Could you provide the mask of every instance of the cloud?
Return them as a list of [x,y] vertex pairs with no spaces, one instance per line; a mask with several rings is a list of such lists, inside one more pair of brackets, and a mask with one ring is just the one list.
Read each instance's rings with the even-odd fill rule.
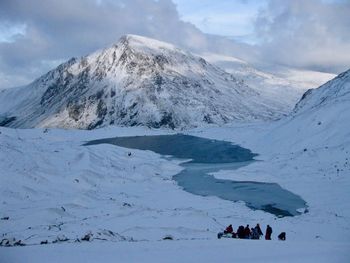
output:
[[18,37],[24,36],[26,31],[26,27],[25,24],[13,24],[5,21],[0,24],[0,42],[4,42],[11,43],[15,42]]
[[332,1],[312,0],[304,1],[286,0],[282,1],[276,0],[270,0],[268,5],[259,12],[255,25],[257,36],[260,40],[261,45],[257,47],[260,53],[256,60],[296,67],[321,70],[338,73],[350,68],[350,1]]
[[[181,19],[176,6],[171,0],[38,0],[0,0],[0,89],[28,83],[54,67],[59,63],[70,58],[85,55],[116,42],[123,34],[138,34],[173,43],[183,48],[197,52],[208,51],[234,56],[257,64],[262,62],[338,72],[349,66],[350,57],[349,46],[349,1],[334,0],[326,2],[319,0],[298,1],[288,0],[271,0],[259,13],[254,26],[260,45],[250,45],[237,42],[228,38],[203,33],[194,25]],[[239,0],[248,5],[255,4],[257,0]],[[228,16],[221,19],[229,20]],[[210,25],[210,19],[206,21]]]
[[202,32],[225,36],[242,36],[253,33],[253,21],[260,7],[266,4],[266,0],[220,0],[216,1],[208,0],[173,0],[178,6],[178,8],[181,13],[181,18],[194,24],[202,30]]
[[[201,48],[205,48],[205,35],[194,26],[180,20],[175,5],[169,0],[156,1],[152,0],[98,0],[47,0],[43,1],[35,0],[1,0],[0,5],[0,25],[25,25],[25,34],[17,36],[11,41],[0,41],[0,71],[3,75],[12,76],[21,76],[12,80],[13,85],[20,84],[33,79],[49,69],[48,64],[42,61],[56,61],[86,54],[114,43],[124,34],[138,34],[172,42],[187,47],[195,45]],[[8,79],[5,84],[0,82],[0,88],[9,85]]]

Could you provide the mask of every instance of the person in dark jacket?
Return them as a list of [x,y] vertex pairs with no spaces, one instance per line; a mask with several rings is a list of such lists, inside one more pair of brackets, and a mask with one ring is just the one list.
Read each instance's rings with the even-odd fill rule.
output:
[[251,228],[251,237],[249,238],[256,240],[257,240],[261,237],[260,236],[256,227],[255,228]]
[[268,225],[267,225],[265,237],[266,240],[271,240],[272,228]]
[[245,227],[244,232],[244,237],[245,239],[249,239],[251,234],[250,227],[249,229],[249,224]]
[[245,236],[244,226],[241,225],[241,227],[240,225],[237,231],[237,234],[238,238],[242,239],[246,237]]
[[286,240],[286,233],[285,232],[282,232],[278,235],[278,239],[284,241]]
[[257,223],[256,227],[255,227],[258,232],[259,236],[263,236],[263,233],[260,227],[259,223]]
[[224,230],[224,234],[233,233],[233,228],[231,224]]

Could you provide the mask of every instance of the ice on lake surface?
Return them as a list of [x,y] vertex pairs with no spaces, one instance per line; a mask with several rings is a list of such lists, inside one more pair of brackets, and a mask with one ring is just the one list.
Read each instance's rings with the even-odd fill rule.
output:
[[225,200],[238,201],[244,201],[248,207],[265,211],[280,217],[298,215],[300,210],[306,207],[306,202],[299,196],[294,194],[275,183],[268,183],[248,181],[237,181],[218,179],[210,174],[222,170],[234,170],[247,165],[254,161],[255,154],[249,150],[225,141],[214,140],[180,134],[173,135],[141,136],[107,138],[88,142],[84,145],[93,145],[106,143],[128,148],[144,150],[150,150],[163,155],[169,155],[176,158],[189,160],[181,165],[186,169],[172,177],[184,190],[193,194],[204,196],[216,196]]

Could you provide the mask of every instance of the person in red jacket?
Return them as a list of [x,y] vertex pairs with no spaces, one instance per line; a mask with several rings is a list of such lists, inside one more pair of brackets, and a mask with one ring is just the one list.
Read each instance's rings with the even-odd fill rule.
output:
[[231,224],[224,230],[224,234],[233,233],[233,228]]
[[249,224],[245,227],[244,232],[244,237],[245,239],[249,239],[251,234],[251,230],[250,229]]
[[268,225],[267,225],[265,237],[266,240],[271,240],[272,228]]

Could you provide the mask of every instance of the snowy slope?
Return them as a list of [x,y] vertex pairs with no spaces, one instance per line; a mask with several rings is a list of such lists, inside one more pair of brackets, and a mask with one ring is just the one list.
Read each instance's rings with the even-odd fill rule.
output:
[[306,92],[296,106],[294,111],[296,114],[313,109],[320,108],[327,104],[332,104],[337,105],[349,102],[350,100],[350,70],[342,73],[335,78],[328,82],[323,85],[317,89],[311,90],[311,89]]
[[244,61],[231,56],[227,56],[210,53],[204,53],[200,55],[211,63],[218,66],[228,72],[232,74],[237,78],[243,80],[248,85],[261,94],[262,100],[276,106],[277,108],[282,109],[287,113],[290,112],[306,90],[316,88],[325,83],[337,75],[314,71],[287,68],[281,66],[277,67],[265,66],[262,70],[255,67]]
[[[8,120],[7,126],[14,127],[57,127],[90,129],[113,124],[130,126],[141,125],[152,127],[163,127],[174,128],[191,127],[210,123],[221,124],[236,120],[275,119],[286,113],[286,108],[278,102],[271,100],[265,100],[260,93],[232,75],[217,67],[212,65],[202,58],[181,50],[170,44],[134,35],[128,35],[121,38],[118,43],[108,48],[79,59],[74,58],[56,68],[27,86],[14,90],[5,90],[0,93],[0,105],[6,105],[0,108],[0,116],[13,119]],[[10,101],[15,104],[11,105],[5,101]]]
[[292,114],[287,118],[282,121],[276,123],[275,129],[271,135],[275,140],[271,143],[281,144],[281,147],[289,145],[289,150],[302,150],[308,147],[316,148],[317,147],[336,147],[349,144],[350,140],[350,71],[348,70],[320,87],[316,89],[308,90],[302,97],[295,107]]
[[[121,242],[126,241],[145,242],[162,240],[168,234],[179,240],[195,240],[216,239],[216,235],[231,218],[226,217],[230,215],[243,223],[248,219],[253,225],[255,216],[272,220],[275,216],[261,211],[254,211],[248,208],[241,202],[234,203],[213,197],[204,197],[193,195],[181,189],[171,177],[182,169],[176,161],[169,161],[152,152],[127,149],[110,145],[81,146],[85,141],[103,137],[151,134],[160,133],[154,131],[138,128],[120,128],[112,127],[90,131],[68,130],[14,129],[0,128],[1,133],[0,170],[0,193],[2,202],[0,204],[0,218],[9,217],[9,220],[0,220],[1,238],[10,240],[11,245],[14,238],[28,244],[39,244],[47,239],[50,244],[68,239],[69,244],[91,232],[95,241]],[[261,224],[268,222],[262,219]]]
[[270,262],[285,263],[347,263],[350,254],[346,252],[348,248],[348,243],[337,243],[331,244],[324,242],[287,242],[271,241],[267,242],[263,241],[239,240],[234,240],[230,239],[226,240],[220,240],[204,240],[137,242],[119,242],[115,243],[109,242],[90,242],[70,244],[65,244],[42,246],[34,246],[6,248],[0,249],[0,255],[6,263],[28,263],[32,262],[39,263],[43,262],[58,263],[64,262],[89,263],[101,262],[101,256],[104,263],[126,262],[143,263],[152,263],[156,262],[173,263],[195,263],[199,262],[203,263],[222,262],[233,262],[262,263]]

